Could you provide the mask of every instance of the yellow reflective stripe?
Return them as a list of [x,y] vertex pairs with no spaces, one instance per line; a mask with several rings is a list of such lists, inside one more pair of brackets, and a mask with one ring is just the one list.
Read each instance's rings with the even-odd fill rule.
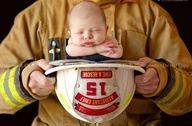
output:
[[123,108],[125,107],[129,104],[131,97],[132,99],[133,93],[130,93],[128,94],[127,94],[123,102],[122,107]]
[[5,87],[4,84],[6,83],[3,83],[7,80],[5,79],[7,74],[8,72],[9,74],[9,70],[5,72],[1,75],[0,80],[0,84],[1,82],[0,87],[0,92],[3,97],[8,104],[12,106],[14,106],[16,105],[12,103],[7,94],[4,87]]
[[185,75],[184,77],[181,71],[177,69],[176,71],[175,69],[175,77],[176,81],[175,79],[175,84],[174,84],[172,89],[167,96],[158,102],[160,104],[165,106],[169,106],[176,103],[177,101],[183,97],[185,89],[186,89],[186,80]]
[[178,75],[179,77],[178,78],[180,79],[176,80],[175,86],[176,84],[178,88],[177,89],[171,98],[166,102],[165,103],[165,104],[169,104],[170,105],[174,104],[180,99],[183,97],[186,87],[186,80],[185,75],[184,77],[181,71],[178,71]]
[[16,106],[11,100],[8,95],[7,88],[6,90],[6,85],[8,85],[7,82],[7,76],[9,75],[10,71],[9,69],[8,71],[4,72],[0,79],[0,82],[4,84],[2,84],[0,85],[1,87],[0,88],[1,94],[7,103],[11,106],[15,107]]
[[13,98],[14,99],[15,99],[18,104],[16,105],[19,105],[24,106],[30,104],[28,103],[32,103],[31,102],[24,99],[19,95],[18,90],[16,87],[15,80],[15,74],[17,69],[15,68],[11,70],[9,77],[10,78],[8,83],[9,85],[9,90],[11,91]]
[[62,94],[58,94],[59,99],[60,99],[65,106],[69,109],[72,109],[70,105],[67,101],[64,95]]
[[15,88],[15,83],[14,78],[15,80],[15,74],[18,67],[15,67],[11,69],[6,71],[7,72],[4,72],[0,78],[0,82],[2,83],[4,83],[0,85],[2,87],[0,88],[1,94],[5,100],[10,106],[17,107],[22,107],[30,103],[30,102],[23,99],[22,99],[17,91],[16,86]]

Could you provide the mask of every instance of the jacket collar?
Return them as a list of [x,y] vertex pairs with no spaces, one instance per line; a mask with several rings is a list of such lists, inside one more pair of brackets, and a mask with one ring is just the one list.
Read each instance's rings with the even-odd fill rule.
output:
[[[99,4],[100,5],[102,5],[108,3],[114,3],[122,1],[120,2],[124,3],[133,2],[134,3],[138,3],[138,0],[91,0]],[[73,4],[77,4],[79,2],[84,0],[73,0]]]

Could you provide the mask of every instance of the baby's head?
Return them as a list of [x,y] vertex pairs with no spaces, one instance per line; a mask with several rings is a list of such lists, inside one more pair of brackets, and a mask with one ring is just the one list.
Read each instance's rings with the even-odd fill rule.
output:
[[[103,10],[100,6],[95,3],[91,1],[82,1],[75,5],[71,10],[68,15],[68,23],[69,33],[71,36],[73,42],[79,41],[77,42],[82,42],[83,36],[84,38],[85,39],[90,39],[89,42],[91,39],[95,39],[93,41],[98,44],[104,41],[106,37],[107,33],[108,27],[106,23],[106,18]],[[87,41],[89,40],[86,40]]]
[[80,2],[74,6],[68,14],[68,27],[70,28],[71,23],[73,23],[73,17],[78,17],[84,19],[85,19],[91,16],[97,17],[102,19],[104,24],[105,22],[106,24],[106,19],[103,9],[97,4],[91,1],[82,1]]

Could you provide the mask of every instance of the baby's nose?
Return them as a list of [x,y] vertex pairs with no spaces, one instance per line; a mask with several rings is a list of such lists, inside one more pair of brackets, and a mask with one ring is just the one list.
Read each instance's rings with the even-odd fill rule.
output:
[[89,33],[88,33],[84,35],[84,39],[92,39],[93,37],[93,35]]

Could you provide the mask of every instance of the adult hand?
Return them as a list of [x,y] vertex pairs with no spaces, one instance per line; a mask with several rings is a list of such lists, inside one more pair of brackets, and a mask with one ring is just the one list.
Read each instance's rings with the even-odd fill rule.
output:
[[[50,78],[46,77],[42,71],[37,70],[33,71],[30,75],[29,79],[29,83],[28,85],[32,92],[38,96],[45,96],[50,94],[53,90],[56,82],[56,78],[54,77]],[[51,68],[53,66],[49,64],[46,60],[42,59],[37,61],[36,62],[35,60],[34,65],[37,65],[45,71]]]
[[[137,91],[142,94],[150,94],[152,93],[158,88],[160,80],[159,81],[159,77],[157,71],[153,68],[147,68],[145,73],[144,74],[135,76],[135,80],[137,87]],[[145,57],[138,60],[143,62],[143,65],[142,63],[141,67],[145,67],[146,66],[151,62],[153,61],[153,60],[147,57]]]

